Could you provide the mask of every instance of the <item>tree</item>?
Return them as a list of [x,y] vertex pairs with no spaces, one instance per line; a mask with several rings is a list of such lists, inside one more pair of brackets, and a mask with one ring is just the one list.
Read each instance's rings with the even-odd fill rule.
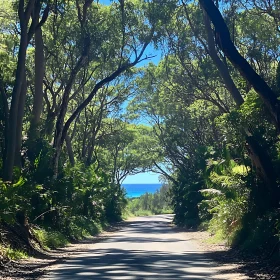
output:
[[111,181],[119,186],[127,176],[143,172],[150,169],[153,164],[154,158],[154,154],[148,151],[157,143],[151,138],[151,128],[140,125],[130,124],[124,121],[116,119],[107,119],[107,123],[104,127],[107,133],[101,141],[102,145],[100,146],[103,148],[97,151],[97,157],[99,153],[99,163],[102,168],[111,172],[112,176]]
[[250,65],[240,54],[234,45],[231,39],[229,31],[223,18],[218,9],[215,5],[211,0],[200,0],[199,2],[209,17],[211,21],[215,27],[216,37],[216,41],[219,46],[224,53],[231,62],[239,71],[244,78],[253,86],[256,91],[261,97],[269,112],[272,118],[272,120],[279,133],[280,129],[280,105],[277,96],[264,80],[258,75]]
[[[7,136],[8,140],[6,150],[7,148],[5,163],[4,161],[5,169],[4,175],[6,180],[12,180],[14,163],[16,158],[19,156],[19,149],[22,136],[22,123],[26,92],[26,78],[25,74],[26,68],[26,52],[29,43],[37,29],[44,24],[47,19],[49,11],[49,7],[48,3],[42,11],[42,5],[41,1],[30,0],[25,4],[25,0],[20,0],[17,6],[17,10],[19,18],[20,32],[20,43],[18,53],[18,57],[16,73],[14,86],[13,88],[11,104],[9,115],[8,131]],[[41,12],[43,16],[39,22],[38,18]],[[29,25],[30,18],[32,23]]]
[[[108,54],[112,54],[108,57],[104,52],[105,58],[102,67],[104,67],[103,76],[94,86],[88,94],[88,95],[76,108],[64,124],[64,118],[66,114],[67,106],[69,99],[69,87],[66,87],[67,91],[62,102],[60,114],[58,117],[56,125],[56,133],[54,139],[55,156],[54,157],[54,171],[55,177],[57,176],[59,156],[60,156],[61,148],[70,126],[75,119],[86,107],[101,88],[105,85],[111,82],[116,78],[140,62],[148,45],[154,37],[156,23],[149,21],[149,17],[145,17],[149,23],[141,20],[139,15],[137,19],[132,16],[132,11],[128,8],[125,15],[122,12],[122,5],[120,9],[109,11],[109,13],[120,13],[116,19],[120,19],[116,26],[120,28],[118,31],[123,36],[116,36],[118,33],[113,34],[116,39],[113,48]],[[138,33],[134,31],[130,33],[132,21]],[[105,62],[109,63],[110,68],[107,68]],[[91,35],[88,33],[86,38],[89,39]],[[146,15],[142,12],[142,20]],[[136,8],[138,3],[131,7]],[[75,77],[69,79],[73,82]],[[79,67],[74,71],[75,75]],[[132,39],[133,45],[129,44]],[[101,47],[105,48],[106,44]]]

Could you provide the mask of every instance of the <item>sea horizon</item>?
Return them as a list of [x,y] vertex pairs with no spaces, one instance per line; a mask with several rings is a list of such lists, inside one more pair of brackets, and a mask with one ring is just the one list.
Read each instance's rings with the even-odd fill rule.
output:
[[154,193],[158,190],[159,190],[162,185],[161,183],[149,184],[142,184],[132,183],[130,184],[122,184],[122,186],[126,191],[126,197],[131,198],[135,197],[139,197],[142,195],[146,193]]

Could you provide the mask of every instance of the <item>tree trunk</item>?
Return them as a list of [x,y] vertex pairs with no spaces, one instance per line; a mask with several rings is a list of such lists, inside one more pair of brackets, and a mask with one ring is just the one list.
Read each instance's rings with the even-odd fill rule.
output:
[[58,165],[59,159],[61,152],[62,146],[66,135],[63,135],[64,121],[66,114],[68,106],[72,86],[79,71],[86,61],[88,53],[84,54],[83,53],[77,63],[73,69],[67,84],[63,95],[62,102],[59,113],[56,123],[56,128],[55,132],[53,148],[55,149],[54,160],[54,178],[57,178],[58,172]]
[[[62,146],[69,128],[71,124],[81,112],[91,101],[98,91],[100,89],[105,85],[112,81],[126,71],[139,63],[147,47],[151,41],[154,35],[154,29],[152,28],[150,36],[147,39],[138,55],[135,58],[133,62],[129,63],[124,63],[108,76],[97,83],[86,99],[80,104],[68,119],[63,126],[64,119],[66,112],[69,96],[66,96],[67,102],[64,102],[64,98],[63,96],[62,109],[61,114],[59,115],[56,128],[54,144],[53,146],[55,150],[54,161],[54,178],[56,178],[58,174],[58,164]],[[85,46],[84,48],[89,52],[89,47]],[[86,39],[85,42],[86,45]]]
[[75,163],[74,155],[72,147],[71,140],[68,134],[67,134],[65,138],[66,146],[69,158],[69,160],[72,167],[73,165],[74,167]]
[[216,40],[219,46],[226,56],[231,62],[239,71],[242,76],[250,83],[258,94],[259,94],[267,108],[272,118],[272,121],[280,134],[280,103],[276,95],[273,91],[267,84],[254,70],[250,65],[240,54],[234,45],[231,39],[229,31],[225,22],[221,14],[216,6],[212,0],[199,0],[199,2],[206,13],[212,22],[215,28]]
[[14,165],[20,167],[21,169],[22,165],[21,157],[22,137],[22,131],[24,114],[25,104],[27,90],[27,86],[26,75],[24,75],[23,82],[22,81],[21,91],[18,109],[17,124],[16,141],[15,152],[15,156]]
[[32,140],[38,138],[38,129],[40,122],[40,118],[43,107],[43,80],[45,72],[44,47],[43,41],[42,32],[41,28],[38,28],[35,33],[35,92],[32,111],[31,121],[30,125],[29,136]]
[[90,141],[90,145],[88,149],[88,152],[86,160],[86,165],[89,166],[92,164],[92,159],[95,146],[95,139],[92,139],[91,143]]
[[16,72],[15,83],[12,94],[12,98],[9,117],[9,129],[7,137],[8,137],[7,153],[7,157],[5,162],[5,166],[4,179],[10,181],[12,181],[14,162],[15,158],[17,133],[18,119],[18,107],[20,99],[22,83],[23,83],[25,73],[26,53],[27,46],[28,42],[27,28],[27,24],[23,23],[21,26],[21,30],[20,45],[19,49],[17,67]]
[[8,135],[9,128],[8,130],[9,120],[9,108],[6,93],[1,79],[0,89],[1,93],[2,106],[3,120],[4,129],[3,127],[3,134],[4,142],[2,148],[3,153],[2,154],[2,162],[5,163],[6,159],[7,151],[8,139],[7,135]]
[[244,102],[244,100],[232,79],[229,72],[227,67],[217,54],[217,50],[216,49],[211,26],[208,16],[205,14],[204,16],[204,20],[206,32],[207,34],[208,52],[212,60],[216,66],[222,79],[223,79],[225,85],[227,89],[230,93],[236,104],[239,108]]
[[[24,0],[18,0],[18,14],[20,22],[20,42],[18,54],[17,69],[16,68],[15,82],[12,93],[12,97],[9,115],[9,129],[7,137],[7,156],[6,160],[4,164],[4,179],[10,181],[12,180],[13,174],[13,170],[15,158],[16,150],[18,147],[17,133],[22,133],[17,131],[18,125],[23,121],[19,119],[22,118],[20,110],[19,105],[26,68],[26,53],[28,44],[34,34],[36,30],[37,24],[38,21],[33,19],[39,18],[40,14],[41,6],[41,1],[32,0],[28,0],[26,4]],[[47,19],[49,11],[49,6],[47,5],[43,13],[41,22],[39,23],[41,27]],[[33,15],[32,20],[30,24],[31,15]],[[24,104],[21,104],[22,108],[24,108]],[[36,9],[34,9],[36,5]]]
[[[260,146],[256,139],[249,133],[247,128],[245,127],[241,133],[246,136],[246,147],[253,164],[256,168],[257,174],[265,181],[272,193],[274,192],[276,185],[276,177],[273,165],[271,160],[267,152],[264,148]],[[208,16],[205,13],[204,20],[207,36],[208,52],[217,68],[224,82],[226,87],[233,98],[238,108],[244,103],[243,98],[231,77],[229,71],[227,67],[222,60],[218,56],[214,41],[213,34]],[[273,194],[271,197],[275,197]]]

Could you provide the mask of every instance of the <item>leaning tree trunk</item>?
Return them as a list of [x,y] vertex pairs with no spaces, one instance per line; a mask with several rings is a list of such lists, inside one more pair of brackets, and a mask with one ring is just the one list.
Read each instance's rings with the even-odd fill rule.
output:
[[226,87],[229,92],[234,100],[237,106],[239,107],[244,103],[244,99],[243,98],[231,77],[231,76],[227,67],[223,61],[220,58],[217,53],[217,51],[210,22],[208,17],[204,12],[204,22],[206,31],[208,48],[207,47],[207,51],[218,70],[220,75],[223,80]]
[[[256,168],[257,173],[265,182],[273,193],[276,186],[276,177],[273,165],[271,160],[267,152],[264,148],[260,146],[257,140],[251,135],[246,127],[244,127],[242,133],[246,138],[246,147],[253,164]],[[216,49],[211,26],[208,16],[205,13],[204,17],[204,21],[206,30],[208,47],[207,51],[212,59],[218,70],[224,82],[226,87],[233,98],[238,108],[245,102],[243,98],[231,77],[228,69],[224,62],[220,58],[217,53],[217,49]]]
[[54,168],[54,178],[57,178],[58,174],[58,170],[59,160],[61,153],[62,146],[66,135],[63,135],[64,121],[66,114],[68,106],[71,90],[74,83],[76,77],[79,72],[79,71],[85,63],[87,59],[88,53],[83,53],[77,63],[73,69],[63,94],[62,102],[59,113],[56,123],[56,128],[55,132],[53,148],[54,148],[55,152],[53,160]]
[[[65,104],[66,106],[62,106],[62,112],[59,116],[57,122],[56,128],[54,145],[53,146],[55,150],[54,161],[54,178],[57,178],[58,172],[58,165],[62,147],[64,141],[69,128],[72,123],[81,112],[82,110],[86,108],[98,91],[105,85],[112,81],[126,71],[139,63],[147,47],[151,41],[154,35],[154,28],[152,28],[150,35],[146,40],[146,41],[143,45],[141,50],[138,55],[134,59],[134,61],[129,63],[125,62],[121,65],[113,72],[108,76],[103,79],[96,84],[90,93],[87,97],[75,110],[65,123],[63,126],[64,118],[66,114],[67,102],[62,101],[62,105]],[[89,46],[84,45],[85,50],[89,51]]]
[[272,118],[272,121],[280,134],[280,103],[277,96],[264,80],[258,75],[246,60],[240,54],[233,43],[231,39],[229,31],[227,26],[220,12],[212,0],[198,0],[204,10],[207,14],[214,26],[216,35],[216,40],[219,46],[226,56],[231,62],[238,70],[245,79],[252,85],[256,92],[260,95]]
[[79,2],[80,1],[76,1],[76,6],[78,14],[78,19],[80,23],[81,32],[83,36],[83,49],[79,59],[74,67],[71,72],[70,77],[66,85],[62,99],[62,101],[58,117],[56,122],[56,126],[54,138],[54,142],[53,147],[55,151],[53,159],[54,168],[53,166],[54,178],[57,178],[58,174],[58,170],[59,160],[61,152],[62,146],[66,136],[63,132],[64,126],[64,121],[66,114],[68,106],[70,95],[71,90],[76,77],[80,70],[87,62],[90,49],[90,39],[89,35],[86,30],[85,26],[87,18],[87,12],[89,8],[92,4],[92,0],[86,0],[83,4],[81,9]]

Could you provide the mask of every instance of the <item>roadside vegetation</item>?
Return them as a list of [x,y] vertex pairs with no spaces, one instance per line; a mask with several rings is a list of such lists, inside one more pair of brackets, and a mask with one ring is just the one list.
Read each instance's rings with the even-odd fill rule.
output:
[[[200,0],[192,2],[163,0],[142,0],[112,1],[110,5],[103,5],[102,1],[80,0],[2,0],[0,11],[0,260],[34,253],[38,250],[63,246],[67,243],[99,232],[110,223],[120,221],[126,210],[135,215],[173,211],[175,224],[189,228],[204,228],[233,246],[258,251],[269,250],[273,253],[279,249],[280,223],[279,203],[280,199],[280,141],[280,65],[279,4],[275,1],[223,1]],[[168,192],[164,189],[153,195],[148,194],[136,199],[127,200],[121,185],[126,176],[152,170],[163,176]]]
[[171,205],[171,201],[169,198],[169,187],[167,184],[163,184],[161,188],[154,193],[146,193],[136,198],[130,198],[129,197],[127,206],[125,210],[125,215],[128,216],[144,216],[162,214],[169,214],[173,213]]

